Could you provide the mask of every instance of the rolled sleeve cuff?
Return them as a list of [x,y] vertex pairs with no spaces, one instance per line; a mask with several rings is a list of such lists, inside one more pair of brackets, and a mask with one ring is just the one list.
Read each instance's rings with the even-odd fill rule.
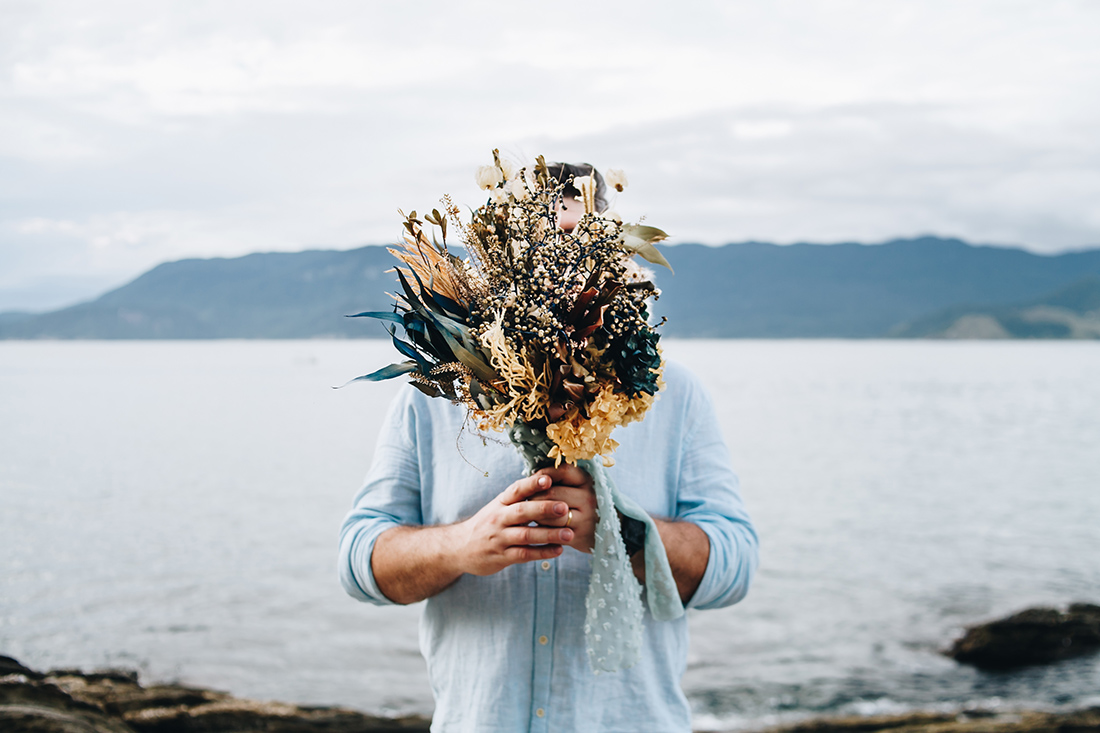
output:
[[755,533],[748,527],[742,524],[708,521],[693,520],[708,537],[710,546],[707,567],[697,589],[685,607],[703,610],[729,606],[743,599],[747,593],[757,566],[758,556]]
[[388,529],[399,526],[398,522],[390,519],[378,518],[367,520],[354,518],[354,511],[346,522],[341,536],[339,573],[341,583],[347,593],[356,599],[378,605],[397,605],[380,591],[374,576],[371,561],[371,556],[378,537]]

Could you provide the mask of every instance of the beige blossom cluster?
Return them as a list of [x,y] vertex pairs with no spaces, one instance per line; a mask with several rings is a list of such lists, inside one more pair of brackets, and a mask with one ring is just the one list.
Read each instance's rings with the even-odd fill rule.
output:
[[579,408],[573,411],[566,417],[546,427],[547,436],[555,443],[549,455],[558,465],[562,461],[575,464],[579,460],[592,459],[598,455],[603,457],[605,466],[614,465],[610,456],[619,444],[610,435],[615,428],[641,420],[655,400],[655,396],[643,393],[633,398],[609,388],[601,389],[593,401],[587,404],[583,413]]

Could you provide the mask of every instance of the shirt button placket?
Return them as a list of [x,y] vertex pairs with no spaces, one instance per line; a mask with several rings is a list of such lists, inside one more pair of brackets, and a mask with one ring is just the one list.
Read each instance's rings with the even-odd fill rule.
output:
[[551,641],[554,624],[556,589],[556,564],[547,559],[538,564],[535,574],[535,613],[533,633],[534,665],[534,682],[532,698],[532,716],[530,726],[531,733],[543,733],[548,730],[549,721],[547,716],[551,691],[553,651]]

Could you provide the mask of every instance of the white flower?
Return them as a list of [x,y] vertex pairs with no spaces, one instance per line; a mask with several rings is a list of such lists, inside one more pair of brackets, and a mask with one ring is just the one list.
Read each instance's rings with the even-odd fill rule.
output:
[[613,221],[618,224],[622,224],[623,221],[621,216],[616,211],[612,210],[608,210],[600,214],[601,217],[607,220]]
[[501,188],[493,188],[490,193],[490,200],[495,204],[502,204],[508,201],[508,192]]
[[478,168],[475,175],[475,179],[479,188],[487,190],[495,187],[502,182],[503,178],[501,169],[494,165],[485,165]]
[[609,169],[605,176],[605,183],[615,189],[616,191],[621,192],[627,187],[628,183],[625,173],[620,169]]
[[523,176],[521,175],[510,180],[509,186],[512,196],[518,201],[526,200],[529,196],[529,192]]
[[595,200],[596,184],[593,175],[588,176],[574,177],[573,184],[579,193],[578,199],[584,203],[586,213],[594,213],[595,209]]
[[511,181],[515,175],[517,169],[515,164],[511,161],[503,158],[500,162],[500,166],[505,180]]

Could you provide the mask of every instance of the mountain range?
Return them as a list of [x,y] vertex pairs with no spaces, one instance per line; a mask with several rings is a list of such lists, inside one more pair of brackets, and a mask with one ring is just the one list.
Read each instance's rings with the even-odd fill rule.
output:
[[[961,240],[925,237],[870,245],[853,243],[780,245],[751,242],[714,247],[686,244],[662,248],[676,271],[656,273],[663,294],[653,310],[668,319],[662,329],[667,336],[711,338],[867,338],[896,337],[1027,338],[1100,338],[1100,249],[1044,256],[1015,248],[971,245]],[[0,339],[162,339],[380,337],[387,335],[376,322],[342,317],[360,311],[389,309],[396,282],[389,270],[395,261],[382,245],[349,250],[254,254],[232,259],[189,259],[159,265],[129,283],[88,302],[42,314],[0,313]]]

